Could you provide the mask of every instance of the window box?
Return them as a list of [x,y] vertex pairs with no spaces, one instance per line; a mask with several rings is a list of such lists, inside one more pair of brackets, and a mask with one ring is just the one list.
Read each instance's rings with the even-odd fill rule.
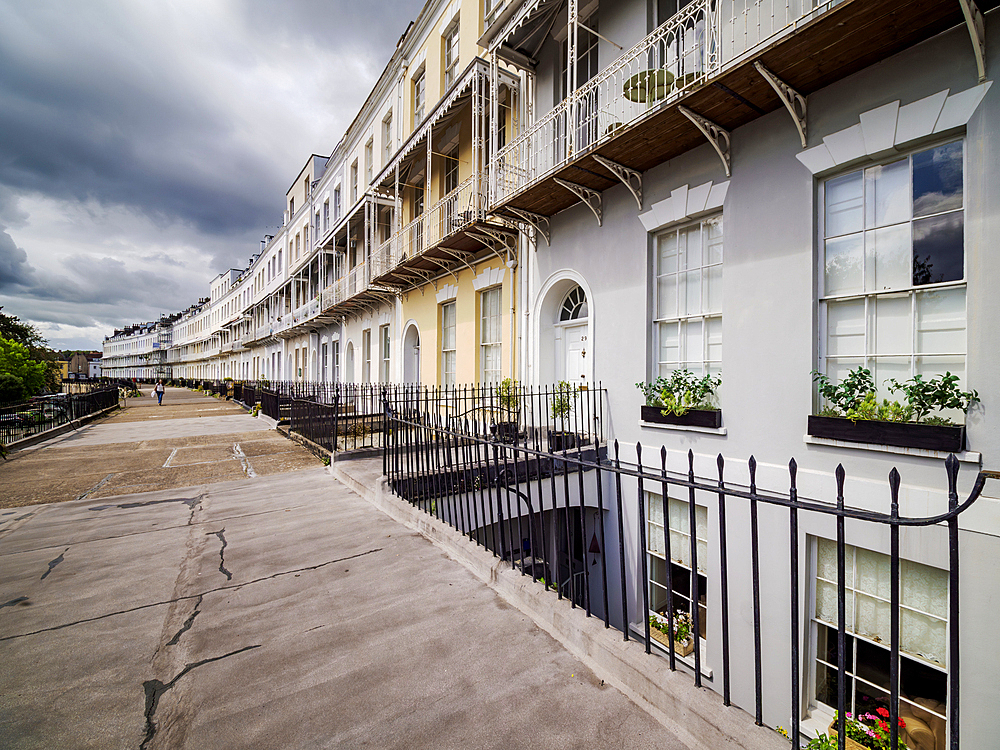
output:
[[909,448],[927,449],[957,453],[965,450],[966,429],[964,425],[958,426],[944,426],[913,423],[858,420],[853,422],[846,418],[809,415],[807,433],[812,436],[851,442],[869,443]]
[[663,424],[717,428],[721,427],[722,410],[699,410],[693,409],[681,416],[671,414],[663,415],[661,407],[643,405],[641,409],[641,419],[645,422]]
[[[693,651],[693,638],[688,638],[682,642],[675,642],[675,654],[682,657],[690,655]],[[669,636],[663,633],[659,630],[655,628],[650,628],[650,634],[651,638],[659,643],[669,651],[670,643]]]

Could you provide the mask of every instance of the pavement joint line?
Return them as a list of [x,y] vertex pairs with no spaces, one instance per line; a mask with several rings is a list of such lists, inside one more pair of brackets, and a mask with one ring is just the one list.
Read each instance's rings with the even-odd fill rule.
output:
[[164,463],[162,468],[169,468],[171,462],[178,452],[179,448],[174,448]]
[[74,499],[78,501],[87,499],[89,495],[90,495],[99,489],[113,477],[114,473],[112,472],[106,476],[100,481],[90,489],[81,495]]
[[[180,596],[173,599],[139,605],[124,610],[116,611],[23,633],[4,636],[0,636],[0,642],[7,641],[59,630],[108,618],[198,598],[217,592],[237,589],[250,585],[301,572],[317,570],[324,567],[383,551],[383,548],[374,548],[367,551],[309,566],[284,571],[237,584],[229,584],[207,590],[200,593]],[[27,600],[29,597],[21,597],[2,606],[12,606],[18,602]]]

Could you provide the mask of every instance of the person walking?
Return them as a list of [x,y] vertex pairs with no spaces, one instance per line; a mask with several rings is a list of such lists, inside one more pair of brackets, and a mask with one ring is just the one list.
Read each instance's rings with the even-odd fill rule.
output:
[[154,388],[158,401],[158,406],[162,406],[162,400],[165,390],[165,388],[162,379],[157,382]]

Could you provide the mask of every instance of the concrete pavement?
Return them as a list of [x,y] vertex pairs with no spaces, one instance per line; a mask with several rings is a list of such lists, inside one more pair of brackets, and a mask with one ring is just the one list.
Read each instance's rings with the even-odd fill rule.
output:
[[[0,512],[0,748],[532,748],[684,748],[684,744],[619,692],[605,684],[546,633],[430,542],[386,517],[335,480],[311,455],[312,467],[220,482],[207,481],[150,492],[21,507]],[[156,442],[182,440],[194,459],[200,439],[258,432],[222,422],[237,413],[139,421]],[[128,452],[94,425],[77,437],[75,446],[52,445],[52,454],[112,446],[112,455]],[[48,446],[34,452],[43,460]]]
[[124,410],[85,427],[11,454],[7,461],[0,461],[0,508],[87,498],[99,498],[253,476],[262,476],[319,465],[310,453],[274,432],[265,421],[254,419],[236,404],[180,388],[168,388],[162,406],[147,396],[128,400]]

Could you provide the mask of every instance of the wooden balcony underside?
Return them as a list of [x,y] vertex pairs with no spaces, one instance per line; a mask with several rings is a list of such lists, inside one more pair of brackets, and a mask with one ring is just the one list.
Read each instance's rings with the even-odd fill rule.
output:
[[391,270],[374,279],[373,283],[402,290],[408,289],[425,283],[428,279],[452,272],[456,272],[467,265],[472,266],[493,252],[475,233],[486,229],[494,233],[502,233],[511,238],[511,248],[516,237],[516,231],[504,226],[477,220],[450,235],[446,239],[399,263]]
[[[679,104],[731,131],[765,114],[784,107],[772,88],[752,66],[756,60],[805,96],[964,22],[959,3],[946,0],[915,0],[903,3],[886,0],[846,0],[823,15],[752,54],[736,66],[679,99],[662,104],[660,110],[624,128],[620,134],[594,147],[538,182],[500,202],[495,208],[514,207],[549,217],[579,202],[575,195],[552,180],[557,177],[601,192],[621,182],[591,156],[596,153],[642,173],[707,142],[693,124],[677,110]],[[749,105],[732,95],[730,91],[745,99]],[[996,3],[979,3],[983,9]],[[974,55],[970,40],[968,54]]]

